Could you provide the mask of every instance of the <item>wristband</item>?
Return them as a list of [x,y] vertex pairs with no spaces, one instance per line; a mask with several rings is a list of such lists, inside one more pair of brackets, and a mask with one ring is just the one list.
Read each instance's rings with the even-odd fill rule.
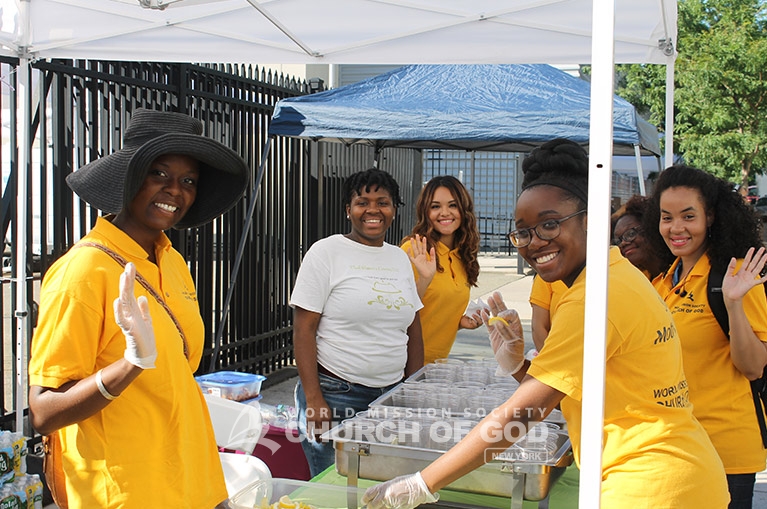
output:
[[115,400],[118,396],[113,395],[108,391],[104,385],[102,378],[102,371],[100,368],[97,372],[95,377],[96,385],[99,391],[104,398],[110,401]]

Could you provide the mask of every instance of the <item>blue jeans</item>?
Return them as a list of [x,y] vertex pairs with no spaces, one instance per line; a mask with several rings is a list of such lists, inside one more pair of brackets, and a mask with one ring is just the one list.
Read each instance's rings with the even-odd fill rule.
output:
[[[319,377],[320,387],[325,400],[330,408],[332,413],[334,426],[342,420],[353,417],[358,412],[366,410],[370,403],[394,387],[396,384],[380,388],[375,388],[349,382],[320,373]],[[321,442],[307,440],[306,398],[300,380],[298,380],[295,390],[295,399],[298,412],[298,425],[301,438],[301,444],[309,465],[311,476],[316,476],[334,463],[335,455],[333,442]]]
[[750,474],[729,474],[726,476],[731,499],[727,509],[752,509],[753,494],[755,482],[755,473]]

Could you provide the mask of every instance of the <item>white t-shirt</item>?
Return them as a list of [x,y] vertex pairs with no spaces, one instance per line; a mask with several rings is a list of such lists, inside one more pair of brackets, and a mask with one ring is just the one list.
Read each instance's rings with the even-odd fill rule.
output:
[[322,314],[317,331],[317,349],[318,363],[347,381],[373,387],[382,387],[401,381],[407,358],[408,329],[422,305],[417,293],[412,268],[408,257],[399,247],[385,243],[380,247],[364,245],[337,234],[318,241],[311,246],[302,262],[289,305]]

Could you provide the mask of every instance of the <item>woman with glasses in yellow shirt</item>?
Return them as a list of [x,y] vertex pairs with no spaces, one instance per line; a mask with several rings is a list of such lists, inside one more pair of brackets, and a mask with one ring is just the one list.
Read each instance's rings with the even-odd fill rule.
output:
[[[501,298],[489,301],[493,315],[503,318],[488,326],[499,366],[522,383],[510,398],[487,416],[464,439],[421,472],[400,477],[369,489],[362,500],[371,509],[386,507],[410,508],[439,498],[433,493],[486,462],[488,449],[503,450],[520,438],[508,432],[533,425],[560,404],[568,426],[576,461],[580,463],[581,405],[582,400],[584,331],[588,156],[578,144],[558,138],[541,146],[523,161],[524,178],[515,213],[516,228],[510,238],[528,264],[546,281],[562,281],[568,288],[552,312],[552,327],[544,349],[531,361],[524,360],[522,328],[515,310],[507,310]],[[670,312],[658,298],[650,282],[625,259],[615,247],[610,253],[605,377],[606,375],[601,502],[603,507],[725,508],[729,500],[723,467],[703,428],[694,418],[686,394],[681,349]],[[678,391],[675,397],[664,396],[670,387]],[[664,341],[658,341],[658,334],[665,331]]]

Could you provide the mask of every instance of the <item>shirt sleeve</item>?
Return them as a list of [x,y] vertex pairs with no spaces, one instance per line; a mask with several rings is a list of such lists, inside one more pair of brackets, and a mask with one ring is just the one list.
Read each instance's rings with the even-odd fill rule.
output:
[[557,311],[557,319],[552,321],[552,327],[546,340],[546,345],[532,361],[528,374],[543,383],[558,390],[580,402],[582,395],[583,337],[583,316],[584,308],[582,304],[574,300],[567,299],[562,301]]
[[551,285],[547,283],[539,276],[535,274],[529,299],[530,304],[536,305],[544,309],[549,310],[550,308],[552,296],[552,290]]
[[315,243],[307,252],[300,267],[289,303],[292,308],[299,307],[317,313],[322,313],[330,291],[330,269],[326,251],[320,243]]
[[53,279],[41,289],[39,322],[31,345],[29,372],[30,384],[48,387],[58,387],[67,381],[83,379],[94,372],[97,358],[102,358],[107,363],[122,357],[125,346],[124,340],[116,341],[122,336],[116,324],[104,314],[113,308],[106,296],[112,294],[106,273],[102,278],[103,268],[93,270],[97,265],[92,260],[93,253],[85,253],[65,266],[60,266],[50,275]]

